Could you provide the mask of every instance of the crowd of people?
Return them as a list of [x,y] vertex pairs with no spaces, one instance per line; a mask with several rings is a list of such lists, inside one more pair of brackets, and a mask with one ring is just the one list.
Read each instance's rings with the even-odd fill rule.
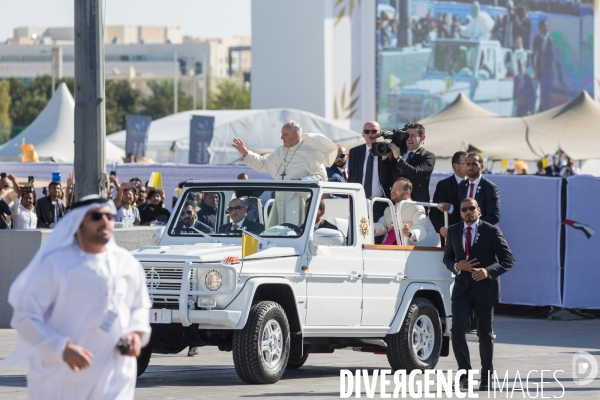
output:
[[[46,228],[52,229],[57,222],[71,209],[74,193],[74,182],[72,173],[68,175],[66,189],[60,181],[51,181],[44,191],[47,195],[37,200],[33,176],[26,185],[20,185],[13,174],[8,174],[0,180],[0,229],[11,229],[26,230]],[[119,182],[117,175],[110,175],[110,184],[108,194],[108,198],[112,199],[117,210],[115,218],[116,222],[130,221],[133,226],[145,226],[166,224],[170,216],[170,212],[165,205],[165,191],[161,188],[153,188],[143,184],[139,178],[133,178],[126,182]]]

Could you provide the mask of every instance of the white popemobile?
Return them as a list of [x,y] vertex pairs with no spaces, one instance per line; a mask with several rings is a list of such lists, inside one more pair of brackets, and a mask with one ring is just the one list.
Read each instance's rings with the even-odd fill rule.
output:
[[[236,371],[243,382],[264,384],[277,382],[287,369],[302,367],[310,353],[331,353],[335,350],[350,347],[357,351],[386,354],[393,370],[433,369],[441,356],[448,356],[451,321],[450,292],[453,278],[442,262],[443,249],[439,247],[374,245],[372,233],[372,202],[367,202],[361,185],[310,181],[233,180],[188,182],[167,225],[156,232],[157,245],[144,247],[133,252],[146,271],[148,289],[153,303],[151,312],[152,338],[138,360],[138,376],[146,370],[152,353],[178,353],[188,346],[217,345],[221,351],[232,351]],[[242,258],[242,232],[221,229],[228,222],[227,206],[233,198],[242,198],[248,205],[247,218],[263,229],[253,232],[264,250]],[[270,222],[278,207],[293,207],[298,221],[271,226]],[[339,229],[313,229],[319,202],[323,197],[326,207],[324,218]],[[216,209],[207,207],[199,198],[208,194],[212,198],[217,195]],[[397,218],[395,226],[403,226]],[[289,208],[282,215],[291,215]]]

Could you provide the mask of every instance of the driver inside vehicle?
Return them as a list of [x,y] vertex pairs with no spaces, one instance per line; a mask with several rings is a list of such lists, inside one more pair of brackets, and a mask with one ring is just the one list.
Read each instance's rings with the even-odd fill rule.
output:
[[177,223],[175,227],[175,233],[179,234],[187,232],[192,232],[195,230],[199,230],[207,232],[212,229],[208,226],[202,226],[205,225],[198,221],[196,212],[194,204],[188,202],[184,207],[179,217],[179,221]]

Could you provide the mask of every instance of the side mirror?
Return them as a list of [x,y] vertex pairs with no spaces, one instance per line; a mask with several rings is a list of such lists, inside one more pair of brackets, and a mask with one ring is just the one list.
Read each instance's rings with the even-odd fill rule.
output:
[[154,230],[152,236],[152,242],[154,245],[158,245],[163,234],[165,229],[165,225]]
[[317,229],[313,234],[313,245],[336,246],[342,246],[345,241],[344,236],[342,232],[334,229],[323,228],[321,229]]

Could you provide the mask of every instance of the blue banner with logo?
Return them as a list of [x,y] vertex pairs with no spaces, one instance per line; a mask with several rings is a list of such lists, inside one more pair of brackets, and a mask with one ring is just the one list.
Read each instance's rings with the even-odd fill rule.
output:
[[145,155],[149,127],[152,120],[151,116],[133,115],[128,114],[126,117],[126,155],[132,154],[137,158],[144,157]]
[[210,116],[192,116],[190,124],[189,164],[209,164],[210,160],[209,148],[213,137],[214,125],[214,117]]

